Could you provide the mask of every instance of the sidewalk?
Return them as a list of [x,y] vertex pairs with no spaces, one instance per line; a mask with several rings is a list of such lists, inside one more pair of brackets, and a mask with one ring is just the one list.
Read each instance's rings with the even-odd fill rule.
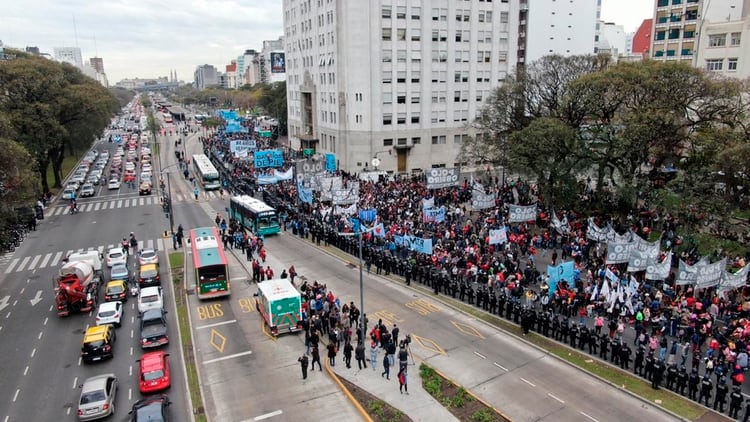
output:
[[[390,381],[380,375],[383,371],[382,362],[382,353],[379,357],[377,368],[373,371],[369,361],[366,369],[359,370],[354,359],[352,361],[352,368],[347,369],[343,359],[343,354],[339,353],[335,367],[328,367],[338,376],[354,384],[399,410],[416,422],[421,421],[455,421],[459,420],[422,388],[418,365],[408,365],[408,381],[409,391],[408,395],[399,393],[399,383],[397,379],[398,363],[390,370]],[[365,352],[369,358],[369,350]]]

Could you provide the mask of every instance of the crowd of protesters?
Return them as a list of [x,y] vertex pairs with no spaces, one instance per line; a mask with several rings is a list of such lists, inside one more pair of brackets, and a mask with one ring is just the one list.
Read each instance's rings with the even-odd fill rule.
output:
[[[384,224],[385,236],[364,233],[362,256],[368,271],[402,277],[407,284],[414,282],[426,285],[437,294],[448,295],[520,324],[525,334],[532,330],[608,361],[647,379],[655,389],[663,386],[735,418],[746,403],[741,393],[750,347],[750,292],[744,287],[719,294],[716,288],[699,289],[676,285],[674,271],[663,281],[646,280],[642,272],[632,274],[639,282],[632,309],[620,301],[608,303],[605,298],[592,299],[592,293],[602,286],[606,270],[625,276],[627,264],[606,265],[606,244],[587,239],[587,216],[559,209],[556,214],[569,222],[569,230],[561,230],[550,223],[552,210],[545,209],[534,186],[518,180],[504,182],[488,175],[481,180],[481,188],[497,194],[495,206],[484,210],[472,210],[469,205],[475,185],[469,180],[450,188],[428,189],[424,176],[401,177],[375,182],[360,181],[358,209],[376,209],[378,222]],[[329,203],[301,203],[295,182],[284,182],[262,188],[264,196],[284,217],[284,227],[318,244],[331,245],[353,255],[358,254],[358,238],[342,235],[354,229],[348,217],[336,214]],[[599,227],[610,223],[620,234],[630,230],[646,239],[653,230],[661,233],[662,249],[678,248],[682,240],[677,236],[680,220],[665,213],[660,216],[645,206],[622,217],[595,216]],[[489,244],[489,231],[503,227],[509,204],[539,204],[537,221],[508,225],[508,241],[501,245]],[[545,277],[546,265],[574,260],[576,270],[574,279],[561,282],[551,294]],[[433,251],[431,255],[414,252],[394,240],[403,234],[432,239]],[[422,202],[428,198],[447,209],[444,222],[423,221]],[[607,201],[601,194],[582,185],[579,201]],[[689,264],[699,260],[696,250],[680,249],[680,258]],[[235,165],[235,170],[251,176],[257,175],[249,162]],[[745,266],[746,257],[730,256],[727,261],[737,268]],[[357,176],[339,172],[346,184]],[[743,415],[747,421],[750,400]]]

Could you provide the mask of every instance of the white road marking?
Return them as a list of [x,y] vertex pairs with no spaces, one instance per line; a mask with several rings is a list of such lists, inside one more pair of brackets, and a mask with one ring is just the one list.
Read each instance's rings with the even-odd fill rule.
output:
[[73,385],[73,389],[76,389],[78,385],[78,377],[75,377],[74,380]]
[[132,400],[132,388],[129,388],[128,393],[128,399],[129,401]]
[[132,328],[130,332],[131,339],[134,338],[134,331]]
[[100,208],[102,204],[103,203],[96,203],[94,207],[94,211],[98,211]]
[[134,354],[134,350],[133,347],[130,347],[130,355],[132,356]]
[[238,353],[235,354],[222,357],[203,361],[203,364],[208,364],[217,362],[231,359],[235,358],[252,354],[252,351],[248,351],[244,352]]
[[6,416],[4,420],[4,422],[9,422],[9,416]]
[[42,255],[36,255],[32,261],[29,265],[29,269],[35,269],[38,262],[42,257]]
[[24,257],[23,259],[17,268],[16,267],[16,272],[24,271],[22,270],[31,258],[30,256],[26,256],[28,257]]
[[45,254],[44,258],[40,264],[38,268],[44,268],[46,267],[49,260],[52,257],[53,253],[49,253]]
[[82,359],[83,358],[79,357],[78,362],[78,366],[81,366],[82,364]]
[[474,350],[474,354],[483,359],[485,359],[487,358],[483,355],[475,351]]
[[62,257],[63,252],[61,251],[56,253],[50,264],[50,266],[54,267],[57,266],[58,263]]
[[277,410],[272,412],[261,415],[254,418],[253,417],[253,421],[259,421],[283,414],[282,410]]
[[216,323],[199,326],[195,328],[197,330],[215,327],[218,326],[235,323],[238,321],[235,319],[231,320]]
[[8,274],[12,272],[15,266],[18,262],[20,258],[15,258],[8,267],[5,271],[5,274]]
[[600,422],[598,420],[587,414],[581,411],[582,412],[578,412],[581,414],[592,421],[596,422]]
[[40,332],[38,336],[38,339],[41,339],[43,335],[43,332]]
[[547,395],[557,401],[561,403],[562,404],[566,403],[565,402],[559,398],[554,395],[550,393],[547,394]]
[[9,311],[6,316],[6,319],[10,318],[11,314],[11,311]]
[[526,383],[532,387],[536,387],[536,385],[527,380],[523,378],[521,378],[519,379]]
[[49,312],[51,312],[53,310],[54,306],[55,305],[50,305]]
[[34,357],[36,352],[36,348],[34,348],[31,353],[30,357],[32,358]]
[[24,371],[23,375],[26,376],[29,370],[29,366],[26,366]]
[[131,364],[129,367],[129,376],[133,377],[132,376],[132,373],[133,367]]
[[43,324],[44,325],[46,326],[48,322],[48,317],[46,317]]
[[20,393],[20,389],[17,389],[15,393],[12,401],[15,402],[17,401],[18,396]]
[[11,305],[15,307],[17,305],[18,301],[19,300],[14,300],[13,304]]
[[509,372],[509,370],[501,365],[495,362],[493,362],[494,365],[499,368],[507,372]]
[[22,295],[24,292],[25,291],[25,287],[21,289],[19,293],[20,294]]
[[71,407],[68,407],[66,411],[66,414],[69,415],[70,415],[71,411]]

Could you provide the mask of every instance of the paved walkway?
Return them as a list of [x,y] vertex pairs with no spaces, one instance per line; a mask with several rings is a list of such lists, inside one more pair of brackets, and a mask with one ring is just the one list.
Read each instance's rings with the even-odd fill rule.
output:
[[[352,360],[352,368],[347,369],[343,361],[343,354],[339,354],[340,362],[336,362],[335,366],[330,368],[336,375],[354,384],[399,410],[416,422],[421,421],[455,421],[459,420],[422,388],[418,365],[409,365],[407,370],[408,376],[407,384],[409,388],[408,394],[399,393],[399,383],[397,379],[398,365],[391,368],[390,381],[382,376],[382,352],[379,357],[377,368],[373,370],[369,361],[366,369],[359,370],[355,359]],[[365,352],[369,359],[369,350]]]

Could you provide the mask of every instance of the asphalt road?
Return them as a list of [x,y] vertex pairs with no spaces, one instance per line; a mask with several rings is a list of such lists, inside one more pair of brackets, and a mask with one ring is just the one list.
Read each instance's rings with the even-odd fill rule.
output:
[[[135,299],[131,298],[126,304],[122,328],[117,329],[114,359],[91,365],[81,363],[79,358],[83,333],[86,327],[95,323],[92,315],[78,314],[59,319],[54,308],[52,280],[60,266],[60,258],[73,250],[98,249],[104,251],[132,232],[142,241],[142,247],[159,247],[161,261],[165,262],[164,243],[158,234],[163,227],[163,216],[158,205],[138,205],[128,208],[92,209],[75,215],[51,214],[56,205],[64,203],[59,200],[54,206],[47,209],[46,217],[13,254],[5,257],[0,269],[0,352],[4,358],[0,363],[4,381],[0,387],[0,421],[33,421],[76,420],[77,403],[80,393],[79,385],[90,376],[112,372],[120,379],[114,420],[124,421],[133,402],[141,398],[137,383],[137,360],[142,354],[138,341],[139,333]],[[181,364],[179,348],[175,342],[166,347],[172,356],[172,387],[168,393],[172,402],[171,415],[175,420],[189,420],[184,371]],[[101,189],[94,198],[78,201],[82,204],[137,198],[137,192],[124,187],[118,190]],[[175,317],[171,312],[168,318],[172,339],[178,339]],[[94,146],[99,149],[106,148],[114,152],[115,145],[104,142]],[[165,300],[171,301],[172,292],[169,283],[165,283]],[[134,267],[134,258],[130,257],[130,268]],[[100,290],[101,300],[105,289]]]

